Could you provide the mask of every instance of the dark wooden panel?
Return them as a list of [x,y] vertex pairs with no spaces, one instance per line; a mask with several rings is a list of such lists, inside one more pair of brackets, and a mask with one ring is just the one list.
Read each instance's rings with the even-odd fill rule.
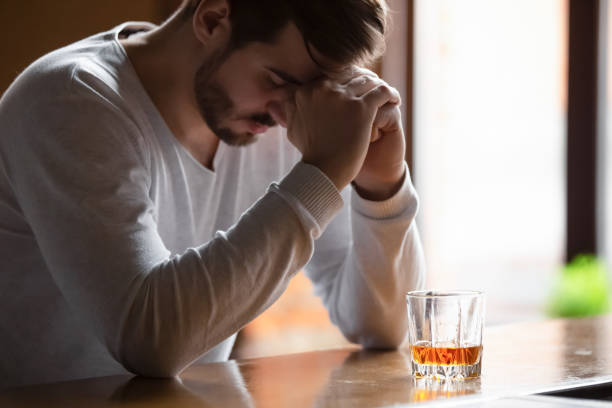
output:
[[4,92],[19,73],[37,58],[48,52],[93,34],[107,30],[126,21],[132,20],[159,23],[166,15],[166,8],[162,9],[161,0],[142,0],[136,1],[114,0],[27,0],[0,0],[0,37],[5,39],[0,45],[0,94]]
[[162,6],[162,10],[165,15],[166,16],[170,16],[183,2],[183,0],[158,0],[160,1]]
[[567,240],[566,253],[568,261],[580,253],[595,253],[597,248],[596,213],[596,189],[597,103],[598,29],[599,0],[569,0],[569,62],[568,107],[567,166]]

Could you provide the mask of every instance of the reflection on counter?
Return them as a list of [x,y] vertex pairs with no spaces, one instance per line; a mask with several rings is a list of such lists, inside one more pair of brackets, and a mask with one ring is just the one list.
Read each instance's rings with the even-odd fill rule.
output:
[[426,378],[413,378],[411,386],[412,395],[410,401],[413,402],[422,402],[441,399],[445,399],[479,393],[481,390],[481,382],[480,378],[476,378],[464,380],[441,380]]
[[210,376],[206,381],[199,381],[191,379],[152,379],[140,377],[134,377],[118,388],[114,392],[109,400],[109,406],[119,406],[158,408],[170,407],[193,408],[221,407],[222,406],[242,408],[256,407],[245,385],[235,360],[227,363],[217,365],[214,376]]
[[76,408],[126,407],[135,408],[143,407],[152,408],[194,408],[223,407],[251,408],[256,406],[242,378],[239,368],[235,361],[224,362],[193,367],[189,370],[202,376],[198,378],[186,374],[185,378],[165,379],[156,379],[140,377],[120,376],[105,377],[11,389],[0,394],[0,407],[21,408],[19,407]]

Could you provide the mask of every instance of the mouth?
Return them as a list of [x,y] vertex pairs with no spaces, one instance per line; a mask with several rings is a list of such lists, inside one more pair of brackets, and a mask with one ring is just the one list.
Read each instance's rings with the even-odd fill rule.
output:
[[264,133],[269,129],[269,126],[260,123],[252,120],[248,120],[247,123],[248,132],[254,134],[252,135]]

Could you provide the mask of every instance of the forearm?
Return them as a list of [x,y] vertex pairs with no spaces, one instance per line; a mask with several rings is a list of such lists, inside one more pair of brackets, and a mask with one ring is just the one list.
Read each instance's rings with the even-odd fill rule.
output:
[[199,356],[240,329],[274,302],[285,289],[290,279],[307,261],[312,251],[313,241],[291,208],[276,193],[269,193],[239,219],[238,223],[226,233],[217,233],[213,240],[201,247],[188,250],[181,255],[161,263],[131,286],[133,300],[122,326],[120,337],[116,342],[117,346],[116,354],[122,364],[135,373],[153,376],[172,376]]
[[[399,346],[406,335],[407,325],[405,295],[407,291],[420,288],[424,282],[424,262],[417,228],[414,224],[407,232],[398,234],[395,239],[388,240],[383,244],[367,243],[364,249],[359,242],[355,243],[342,272],[338,275],[335,287],[337,301],[331,314],[334,321],[349,340],[362,344],[366,347],[381,348],[391,348]],[[386,238],[394,234],[388,228],[385,232]]]
[[106,340],[116,359],[132,371],[150,376],[167,376],[175,374],[195,359],[236,332],[274,302],[285,289],[291,277],[305,265],[312,255],[315,240],[342,206],[342,200],[331,183],[311,167],[298,163],[279,185],[273,184],[267,193],[242,215],[240,219],[226,232],[218,232],[213,239],[201,247],[190,249],[178,256],[158,262],[149,273],[136,275],[131,284],[126,284],[126,277],[116,286],[115,291],[130,291],[119,298],[115,307],[102,309],[114,316],[124,316],[119,330],[112,331],[113,324],[107,325],[105,333],[116,337]]
[[400,344],[406,333],[406,310],[404,297],[406,292],[421,287],[424,282],[425,266],[418,230],[415,223],[418,200],[407,173],[402,187],[396,196],[386,202],[374,202],[363,200],[352,191],[352,205],[351,224],[352,244],[348,249],[348,254],[336,276],[327,298],[327,303],[333,320],[349,339],[369,347],[394,347]]

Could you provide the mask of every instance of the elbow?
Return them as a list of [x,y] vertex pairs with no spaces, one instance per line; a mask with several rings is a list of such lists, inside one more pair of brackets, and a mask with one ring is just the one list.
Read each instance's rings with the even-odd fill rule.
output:
[[404,342],[408,334],[407,319],[396,319],[387,318],[375,320],[366,319],[359,322],[353,321],[351,327],[344,326],[343,332],[346,338],[350,341],[358,344],[367,349],[372,349],[389,350],[398,349]]
[[134,374],[142,377],[168,379],[176,377],[182,370],[182,368],[174,364],[167,364],[156,362],[149,362],[145,363],[137,362],[125,362],[123,363],[124,368]]
[[173,352],[171,347],[157,347],[153,344],[145,344],[145,342],[127,344],[124,342],[120,348],[118,362],[127,370],[134,374],[145,377],[156,378],[171,378],[175,377],[188,365],[179,353]]
[[[128,371],[140,376],[155,378],[174,378],[183,370],[197,357],[190,336],[191,332],[185,326],[179,315],[161,312],[170,309],[169,305],[175,300],[160,292],[159,287],[164,283],[154,279],[156,274],[150,273],[140,286],[131,303],[123,306],[121,315],[125,316],[120,323],[108,329],[114,329],[115,336],[111,337],[107,330],[107,338],[113,339],[108,343],[113,352],[114,358]],[[163,303],[162,299],[170,299]]]
[[399,348],[403,344],[405,337],[405,333],[400,334],[398,333],[387,333],[383,334],[380,334],[361,336],[359,342],[363,347],[367,349],[390,350],[394,350]]
[[398,349],[404,342],[407,336],[407,330],[382,328],[379,327],[375,328],[362,328],[360,330],[350,333],[344,332],[345,337],[352,343],[360,344],[363,348],[377,350],[391,350]]
[[[392,350],[397,349],[402,346],[408,334],[408,324],[406,316],[402,313],[392,313],[378,314],[378,316],[369,316],[364,313],[361,319],[354,318],[335,323],[340,328],[346,339],[353,343],[359,344],[364,348],[369,349]],[[353,313],[352,317],[359,314]]]
[[[190,344],[172,328],[166,326],[162,327],[154,324],[132,324],[122,330],[122,334],[115,342],[114,357],[125,369],[136,375],[154,378],[174,378],[189,365],[193,358],[189,358],[194,354],[189,352]],[[146,318],[140,321],[148,321]]]

